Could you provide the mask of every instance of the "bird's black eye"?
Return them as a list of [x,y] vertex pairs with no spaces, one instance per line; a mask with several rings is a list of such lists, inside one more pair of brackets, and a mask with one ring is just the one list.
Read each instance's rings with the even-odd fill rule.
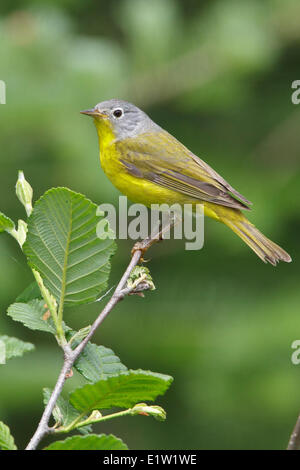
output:
[[120,118],[123,114],[123,110],[120,108],[118,108],[113,111],[113,116],[116,118]]

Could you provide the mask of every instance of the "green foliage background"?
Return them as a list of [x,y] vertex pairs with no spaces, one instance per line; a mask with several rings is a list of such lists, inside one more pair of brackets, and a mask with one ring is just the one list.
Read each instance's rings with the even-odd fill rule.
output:
[[[295,260],[291,265],[282,264],[275,268],[264,264],[228,229],[212,221],[206,221],[204,250],[185,252],[183,242],[164,242],[152,250],[150,267],[157,289],[143,300],[134,296],[121,303],[97,333],[97,343],[111,347],[128,367],[148,369],[174,375],[174,384],[161,402],[169,414],[165,424],[141,417],[124,419],[96,428],[96,432],[111,432],[122,437],[131,448],[166,449],[191,448],[284,448],[300,409],[299,368],[291,363],[291,343],[300,337],[298,235],[300,227],[299,198],[300,107],[291,103],[291,82],[299,78],[300,6],[298,0],[260,0],[184,1],[175,0],[63,1],[2,0],[0,8],[0,79],[7,83],[7,105],[0,105],[1,179],[0,192],[1,210],[16,220],[24,215],[13,191],[18,169],[23,169],[38,198],[48,188],[61,185],[82,193],[96,202],[117,202],[118,194],[100,170],[96,132],[91,121],[79,114],[79,110],[87,108],[102,100],[117,97],[130,100],[141,106],[158,122],[209,163],[255,204],[251,219],[261,230],[286,248]],[[42,387],[52,387],[61,364],[61,358],[51,339],[42,333],[28,331],[5,315],[6,308],[32,280],[24,259],[14,240],[2,233],[0,240],[0,332],[35,343],[36,351],[0,367],[0,417],[9,425],[19,447],[27,442],[42,411]],[[77,329],[90,324],[102,305],[98,304],[67,310],[67,323]],[[120,241],[117,255],[113,259],[111,285],[116,282],[128,260],[131,242]]]

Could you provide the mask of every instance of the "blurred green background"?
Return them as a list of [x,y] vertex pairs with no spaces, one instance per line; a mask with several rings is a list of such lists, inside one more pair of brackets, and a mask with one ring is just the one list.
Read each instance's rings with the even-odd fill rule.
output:
[[[119,194],[102,173],[99,162],[96,132],[91,120],[79,114],[79,110],[93,106],[99,101],[115,97],[129,100],[142,107],[156,121],[209,163],[255,205],[250,218],[263,232],[291,253],[293,264],[265,265],[229,229],[210,220],[206,220],[204,249],[198,252],[184,250],[183,242],[167,241],[152,249],[150,267],[157,289],[143,299],[131,297],[119,305],[98,332],[96,341],[112,348],[128,367],[148,369],[173,375],[175,380],[166,396],[158,400],[168,411],[168,419],[164,424],[142,417],[117,420],[95,430],[116,433],[133,449],[240,449],[285,448],[300,408],[300,368],[291,363],[291,342],[300,338],[298,234],[300,229],[299,165],[300,145],[300,107],[291,103],[291,82],[299,78],[300,27],[300,4],[298,0],[230,0],[214,1],[144,0],[104,1],[54,0],[50,1],[2,0],[0,7],[0,78],[7,83],[7,104],[0,106],[1,179],[0,192],[1,210],[16,220],[24,216],[22,208],[13,193],[18,170],[23,169],[34,190],[35,199],[51,186],[66,186],[86,195],[96,203],[117,202]],[[5,234],[0,235],[0,332],[34,342],[37,350],[0,368],[0,418],[10,426],[20,448],[29,440],[42,412],[42,387],[53,387],[62,359],[52,337],[30,331],[5,316],[6,308],[31,281],[31,274],[15,241]],[[102,305],[96,304],[66,311],[66,322],[77,328],[90,324]],[[120,241],[112,265],[111,286],[118,280],[127,263],[132,242]],[[80,379],[75,376],[67,385],[71,389]]]

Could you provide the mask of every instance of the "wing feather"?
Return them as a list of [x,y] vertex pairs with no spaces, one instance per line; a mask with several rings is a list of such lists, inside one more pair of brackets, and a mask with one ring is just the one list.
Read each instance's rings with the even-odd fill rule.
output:
[[118,141],[114,144],[119,152],[123,156],[120,160],[131,175],[140,178],[146,179],[158,185],[174,191],[177,191],[190,197],[200,200],[238,209],[250,209],[247,205],[253,204],[237,191],[224,179],[207,164],[191,152],[175,138],[165,131],[161,131],[149,134],[141,134],[135,138],[129,138]]

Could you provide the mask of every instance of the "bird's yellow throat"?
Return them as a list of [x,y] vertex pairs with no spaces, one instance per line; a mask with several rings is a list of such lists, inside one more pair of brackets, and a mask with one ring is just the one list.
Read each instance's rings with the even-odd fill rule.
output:
[[115,139],[115,135],[111,124],[109,120],[101,118],[95,117],[94,119],[94,123],[96,127],[98,135],[99,141],[100,154],[104,155],[104,151],[106,147],[107,146],[111,144],[112,144]]

